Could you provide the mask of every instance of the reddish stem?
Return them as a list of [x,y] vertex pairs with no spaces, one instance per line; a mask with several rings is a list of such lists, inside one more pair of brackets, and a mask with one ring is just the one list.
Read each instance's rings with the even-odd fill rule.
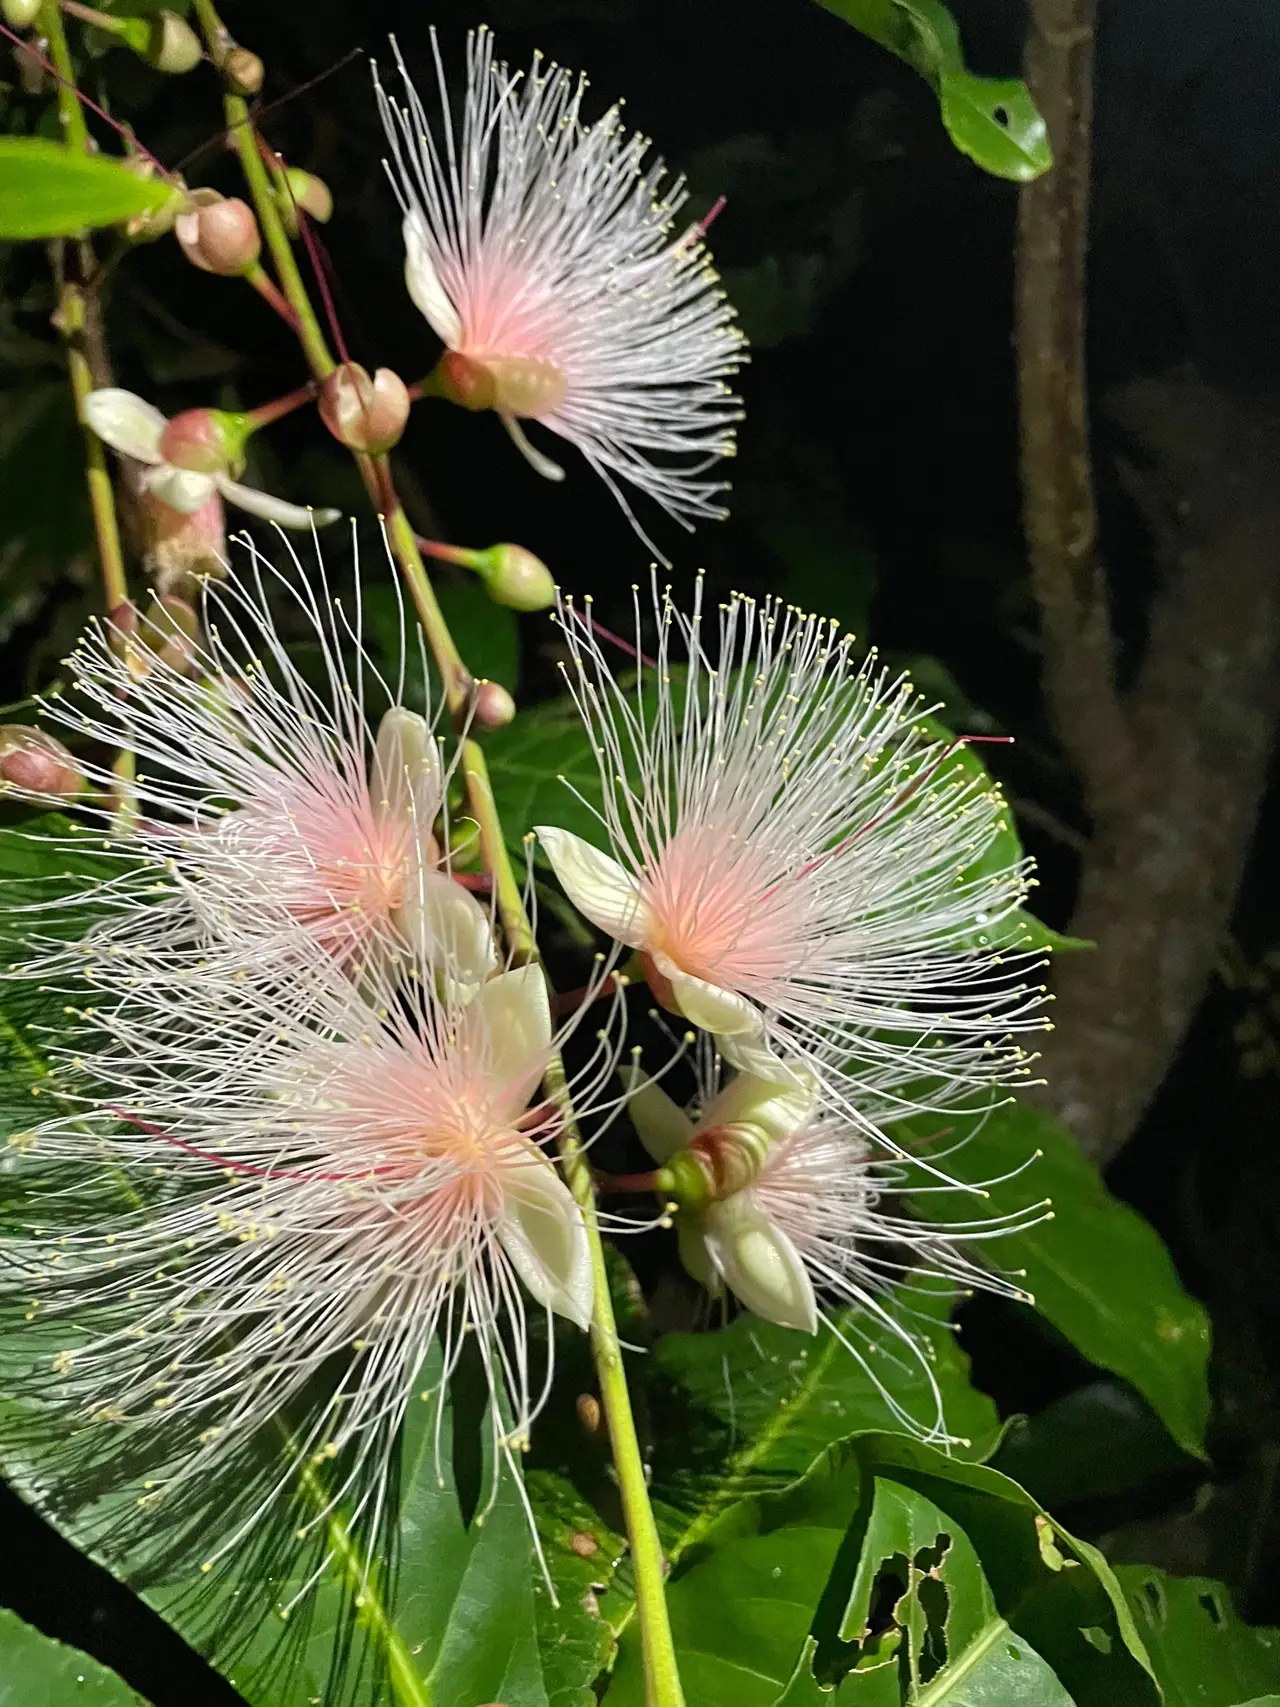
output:
[[132,131],[113,117],[80,90],[74,83],[60,75],[55,66],[32,42],[0,23],[0,33],[36,61],[59,86],[68,90],[81,104],[100,118],[115,132],[131,144],[135,152],[150,162],[167,182],[176,183],[176,175],[167,168],[146,148],[137,139]]
[[234,1174],[267,1179],[276,1178],[309,1181],[356,1181],[396,1172],[395,1168],[387,1166],[356,1172],[337,1172],[264,1168],[226,1158],[200,1149],[116,1105],[106,1105],[109,1112],[149,1135],[157,1138],[200,1160],[208,1162]]
[[656,1169],[645,1173],[627,1174],[609,1174],[593,1171],[593,1182],[598,1195],[642,1194],[653,1194],[658,1192]]
[[597,987],[583,986],[573,990],[556,993],[551,1000],[552,1015],[557,1018],[577,1011],[583,1007],[612,994],[619,988],[625,987],[625,980],[621,981],[618,974],[610,973]]
[[316,387],[313,381],[290,393],[261,405],[248,412],[247,417],[253,424],[255,431],[266,426],[313,401],[316,395]]

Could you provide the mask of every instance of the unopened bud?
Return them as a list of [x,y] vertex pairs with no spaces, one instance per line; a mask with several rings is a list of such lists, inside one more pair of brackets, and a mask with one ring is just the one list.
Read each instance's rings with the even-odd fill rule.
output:
[[0,4],[0,14],[7,25],[14,29],[28,28],[34,24],[40,11],[42,0],[3,0]]
[[50,735],[31,725],[0,725],[0,794],[11,792],[25,796],[66,800],[77,796],[84,790],[85,778],[68,749]]
[[290,167],[285,173],[285,184],[277,193],[277,200],[283,220],[291,235],[297,235],[297,212],[301,210],[318,223],[327,223],[333,212],[332,194],[324,180],[299,168]]
[[222,65],[225,78],[232,91],[243,96],[253,96],[260,92],[264,79],[264,67],[261,58],[250,50],[237,46],[228,53]]
[[153,594],[142,620],[140,631],[145,645],[162,661],[180,674],[193,674],[200,657],[200,621],[195,607],[187,600],[174,594]]
[[243,463],[243,448],[250,429],[244,415],[213,409],[197,408],[181,412],[167,422],[160,440],[159,451],[163,461],[181,469],[202,474],[237,473]]
[[144,57],[156,69],[167,74],[180,75],[190,71],[200,62],[203,52],[199,38],[186,21],[171,11],[161,11],[151,23]]
[[528,612],[546,609],[555,602],[555,583],[546,565],[532,552],[516,544],[502,543],[475,554],[475,560],[471,565],[481,577],[494,601],[511,609]]
[[481,728],[491,730],[503,727],[510,723],[516,714],[516,704],[510,692],[499,683],[489,680],[483,680],[477,683],[473,713],[476,724]]
[[391,449],[401,438],[410,410],[410,398],[404,382],[390,369],[380,368],[372,379],[361,365],[349,362],[337,367],[324,381],[319,400],[320,415],[333,436],[349,448],[372,455]]
[[210,191],[196,191],[191,199],[194,205],[175,220],[175,233],[186,257],[202,270],[222,276],[235,276],[246,272],[259,258],[261,241],[256,219],[251,208],[240,198],[223,199]]

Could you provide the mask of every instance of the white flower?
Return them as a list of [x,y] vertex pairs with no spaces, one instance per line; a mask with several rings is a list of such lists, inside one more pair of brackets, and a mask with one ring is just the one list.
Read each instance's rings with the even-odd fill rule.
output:
[[623,130],[616,106],[590,124],[580,116],[585,81],[536,57],[526,76],[493,61],[492,35],[483,27],[468,37],[467,87],[459,122],[451,110],[438,48],[434,49],[444,122],[441,143],[405,70],[405,106],[377,92],[394,159],[392,179],[404,216],[407,285],[414,302],[448,348],[435,380],[440,391],[469,407],[495,409],[534,468],[556,480],[563,472],[528,442],[519,422],[532,419],[574,444],[606,482],[641,533],[621,488],[624,483],[646,494],[683,525],[724,513],[715,500],[725,484],[703,477],[717,459],[732,454],[740,406],[724,382],[744,360],[743,345],[695,224],[677,232],[672,220],[687,199],[683,179],[667,185],[662,164],[644,164],[648,140]]
[[703,649],[700,579],[691,620],[657,597],[657,665],[632,688],[616,682],[587,617],[565,605],[560,620],[572,655],[566,677],[599,759],[604,850],[559,827],[539,827],[541,844],[569,897],[586,917],[641,956],[650,985],[662,1005],[716,1036],[724,1056],[741,1069],[777,1079],[782,1055],[811,1061],[869,1136],[877,1119],[895,1118],[1027,1071],[1016,1034],[1040,1025],[1040,990],[1027,982],[1028,957],[986,949],[1024,899],[1027,865],[987,857],[1001,832],[1003,804],[987,776],[929,733],[909,681],[889,679],[872,656],[861,666],[834,626],[777,604],[733,597],[721,609],[717,648]]
[[[926,1439],[950,1440],[929,1358],[912,1326],[908,1288],[895,1296],[893,1285],[904,1277],[978,1288],[1021,1299],[1026,1296],[1010,1278],[970,1261],[962,1246],[1018,1232],[1046,1216],[1047,1203],[989,1219],[940,1225],[886,1208],[886,1199],[907,1197],[913,1189],[939,1190],[933,1171],[914,1161],[877,1161],[841,1108],[826,1096],[820,1078],[804,1063],[793,1061],[785,1084],[740,1073],[721,1089],[708,1051],[702,1050],[698,1110],[687,1115],[656,1082],[632,1069],[627,1113],[658,1167],[653,1188],[672,1201],[683,1266],[715,1297],[726,1289],[758,1317],[812,1335],[824,1321],[876,1385],[898,1421]],[[897,1349],[924,1375],[934,1406],[926,1419],[909,1413],[884,1383],[879,1364]],[[862,1313],[837,1321],[823,1308],[822,1297]]]
[[118,388],[101,388],[90,393],[84,403],[84,419],[92,431],[112,448],[144,465],[143,489],[181,514],[195,514],[216,494],[249,513],[287,528],[305,530],[330,524],[341,516],[339,510],[302,508],[240,484],[221,471],[205,472],[178,466],[164,459],[161,447],[169,421],[159,410],[134,393]]

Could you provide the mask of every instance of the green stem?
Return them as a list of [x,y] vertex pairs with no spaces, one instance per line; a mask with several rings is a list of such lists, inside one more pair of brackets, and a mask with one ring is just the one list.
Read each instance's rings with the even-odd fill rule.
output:
[[[566,1180],[581,1210],[591,1252],[594,1294],[591,1340],[631,1547],[646,1681],[646,1707],[685,1707],[664,1594],[665,1567],[628,1390],[595,1203],[591,1170],[575,1125],[562,1061],[554,1056],[545,1081],[564,1123],[561,1154]],[[364,481],[379,514],[442,680],[447,708],[461,736],[469,716],[474,681],[457,648],[430,581],[412,527],[398,500],[388,459],[354,453]],[[283,293],[298,322],[297,334],[316,379],[323,380],[335,367],[281,220],[245,102],[230,92],[224,97],[227,121]],[[462,735],[461,758],[470,811],[478,826],[484,863],[493,880],[499,919],[514,957],[525,962],[538,961],[536,942],[498,816],[483,751],[477,742]],[[225,53],[230,39],[211,0],[194,0],[194,8],[216,63]],[[422,1707],[421,1685],[410,1671],[404,1680],[419,1692],[402,1695],[408,1707]],[[383,1615],[378,1629],[401,1650],[400,1639]],[[387,1648],[395,1676],[394,1650]]]
[[75,75],[57,0],[44,0],[37,28],[47,41],[49,55],[57,75],[57,94],[60,122],[64,141],[71,149],[86,150],[89,142],[88,132],[75,83]]

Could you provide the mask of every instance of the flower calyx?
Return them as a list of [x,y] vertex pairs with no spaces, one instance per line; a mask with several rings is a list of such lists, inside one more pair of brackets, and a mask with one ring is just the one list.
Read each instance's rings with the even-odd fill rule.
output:
[[0,795],[16,794],[26,798],[69,800],[81,795],[85,788],[85,778],[70,751],[59,741],[39,728],[21,724],[0,724]]
[[379,368],[373,377],[359,363],[347,362],[335,368],[324,381],[318,402],[321,418],[332,435],[351,450],[374,455],[386,452],[399,442],[408,420],[411,404],[409,393],[402,379],[391,368]]

